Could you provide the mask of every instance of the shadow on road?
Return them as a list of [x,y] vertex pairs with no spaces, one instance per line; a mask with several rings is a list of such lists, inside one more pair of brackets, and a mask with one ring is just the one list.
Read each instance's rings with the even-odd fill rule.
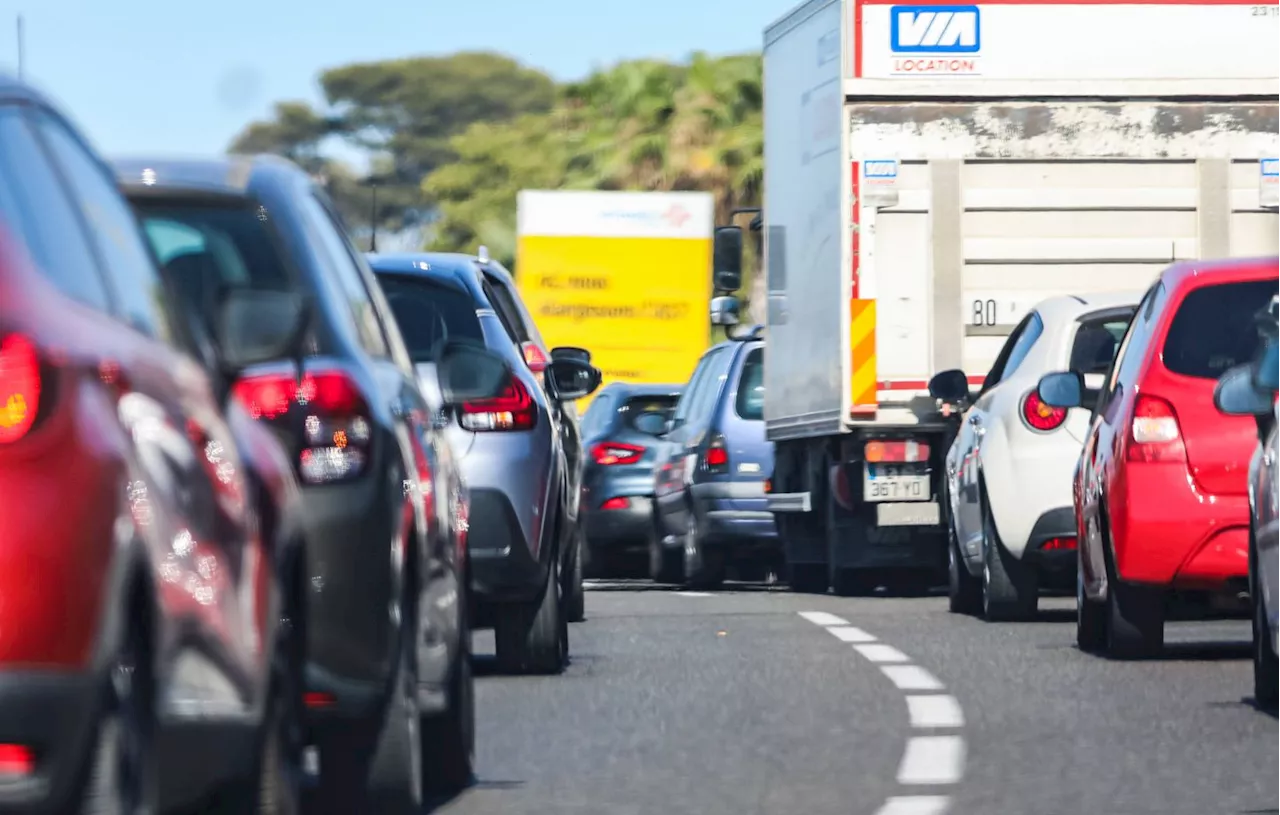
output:
[[449,796],[426,800],[423,810],[424,814],[438,811],[473,790],[518,790],[524,787],[525,782],[521,781],[491,780],[475,780],[472,784],[462,791]]
[[1210,661],[1244,659],[1251,659],[1251,642],[1213,640],[1211,641],[1165,643],[1163,651],[1151,659],[1155,661]]
[[1052,609],[1041,609],[1037,611],[1036,622],[1045,623],[1055,623],[1059,624],[1070,623],[1075,623],[1077,618],[1077,612],[1075,608],[1056,608]]

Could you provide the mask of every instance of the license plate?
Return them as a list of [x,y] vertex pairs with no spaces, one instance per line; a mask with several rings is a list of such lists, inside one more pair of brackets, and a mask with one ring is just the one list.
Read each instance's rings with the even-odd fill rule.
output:
[[940,522],[940,512],[938,503],[882,503],[877,506],[877,526],[937,526]]
[[864,479],[864,502],[918,501],[927,501],[931,498],[930,477],[927,470],[888,465],[867,464]]

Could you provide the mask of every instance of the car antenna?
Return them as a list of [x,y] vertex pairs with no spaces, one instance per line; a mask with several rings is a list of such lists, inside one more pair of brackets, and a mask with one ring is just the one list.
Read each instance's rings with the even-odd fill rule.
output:
[[478,261],[482,264],[488,264],[490,261],[490,257],[489,252],[486,246],[482,245],[478,247],[477,255]]

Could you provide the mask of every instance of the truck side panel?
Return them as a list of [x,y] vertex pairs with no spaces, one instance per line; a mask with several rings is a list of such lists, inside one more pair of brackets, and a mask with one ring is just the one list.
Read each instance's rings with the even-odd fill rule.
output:
[[765,247],[769,333],[765,417],[770,437],[838,431],[844,402],[846,349],[844,280],[841,271],[841,230],[849,216],[841,201],[843,123],[841,87],[841,5],[839,0],[813,0],[767,30],[764,53],[765,141],[764,209],[766,214]]

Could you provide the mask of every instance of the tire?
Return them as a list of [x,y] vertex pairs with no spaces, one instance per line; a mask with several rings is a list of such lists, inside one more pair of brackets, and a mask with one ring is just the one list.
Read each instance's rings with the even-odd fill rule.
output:
[[798,593],[817,594],[827,594],[830,583],[827,566],[823,564],[804,564],[788,564],[788,580],[791,590]]
[[948,522],[948,541],[949,611],[956,614],[975,615],[982,610],[982,581],[971,574],[965,564],[952,526]]
[[475,713],[470,622],[463,601],[459,622],[459,640],[455,661],[450,674],[446,709],[439,714],[422,717],[419,730],[423,765],[422,774],[425,794],[430,797],[442,797],[454,795],[469,786],[473,779],[475,743]]
[[97,728],[93,747],[88,759],[87,772],[78,810],[83,815],[154,815],[158,810],[157,802],[158,780],[155,747],[155,696],[153,678],[146,654],[151,653],[141,632],[133,631],[127,635],[109,673],[104,711]]
[[656,583],[678,585],[684,583],[684,560],[683,550],[665,546],[658,528],[658,520],[654,518],[652,524],[648,543],[649,573],[651,580]]
[[527,603],[515,603],[500,607],[495,622],[495,642],[498,667],[504,672],[554,675],[563,672],[568,660],[568,625],[561,594],[561,575],[560,554],[553,551],[545,585],[538,600]]
[[[1117,576],[1117,572],[1107,541],[1104,537],[1104,558],[1107,571],[1106,626],[1105,654],[1114,659],[1139,659],[1158,655],[1163,647],[1164,619],[1163,592],[1157,588],[1122,583]],[[1104,536],[1106,527],[1103,519]]]
[[575,527],[574,542],[570,555],[571,559],[567,571],[568,583],[564,591],[566,608],[567,622],[574,623],[585,621],[585,590],[583,580],[583,561],[584,551],[587,544],[580,527]]
[[985,490],[982,503],[983,539],[982,607],[984,619],[991,622],[1024,621],[1034,619],[1038,605],[1037,575],[1033,567],[1010,554],[1000,540],[989,505],[985,499]]
[[1089,599],[1085,591],[1083,565],[1081,561],[1082,555],[1077,554],[1077,576],[1076,587],[1077,607],[1076,638],[1079,649],[1086,652],[1095,653],[1103,649],[1107,640],[1107,615],[1106,606],[1102,603]]
[[[421,746],[419,730],[420,720],[417,703],[416,641],[417,633],[414,626],[406,625],[402,636],[404,640],[401,657],[392,682],[383,719],[370,766],[366,789],[367,811],[395,815],[417,815],[422,810],[423,796]],[[414,615],[405,614],[403,620],[416,619]]]
[[1277,655],[1272,646],[1270,632],[1263,595],[1258,577],[1258,563],[1255,546],[1251,536],[1250,559],[1250,586],[1253,609],[1252,621],[1253,647],[1253,673],[1255,701],[1260,708],[1270,711],[1277,710],[1280,693],[1280,678],[1278,674]]
[[726,560],[724,551],[707,546],[701,533],[696,511],[691,505],[687,510],[688,520],[683,550],[684,560],[684,583],[692,588],[718,588],[724,582],[726,575]]

